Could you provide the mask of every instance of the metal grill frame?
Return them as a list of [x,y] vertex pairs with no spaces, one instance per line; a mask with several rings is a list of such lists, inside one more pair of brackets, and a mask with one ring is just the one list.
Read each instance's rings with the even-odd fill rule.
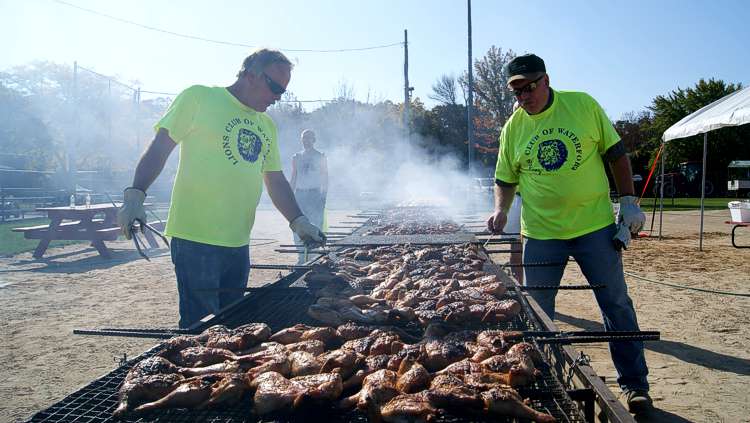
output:
[[[305,415],[304,420],[292,416],[273,416],[268,420],[259,419],[251,414],[249,400],[234,407],[217,410],[189,410],[179,409],[161,410],[136,418],[117,419],[112,414],[118,403],[118,390],[126,374],[134,364],[155,354],[160,347],[156,346],[97,379],[48,408],[33,415],[28,422],[177,422],[190,421],[227,422],[304,421],[309,417],[321,418],[325,421],[348,422],[367,422],[366,416],[357,412],[325,412]],[[543,370],[543,376],[531,386],[519,390],[523,396],[533,396],[530,403],[535,409],[547,412],[562,422],[577,422],[592,421],[601,416],[612,422],[631,422],[635,421],[591,367],[577,362],[575,351],[571,346],[534,343],[552,365]],[[257,289],[214,315],[208,316],[186,330],[195,334],[215,324],[223,324],[232,327],[251,322],[266,322],[275,331],[296,323],[319,324],[306,314],[306,308],[316,300],[300,282],[306,270],[299,268],[266,287]],[[529,295],[516,288],[512,292],[522,305],[522,314],[508,324],[492,326],[497,329],[516,330],[522,329],[558,331],[556,326]],[[515,422],[520,420],[509,418],[478,419],[474,416],[441,416],[437,422],[459,422],[476,421]],[[392,241],[381,245],[402,244],[412,237],[414,246],[423,236],[395,236]],[[353,235],[372,229],[373,215],[353,231]],[[359,244],[372,245],[374,241],[385,242],[389,236],[380,236],[376,239],[361,235]],[[516,282],[498,268],[496,272],[506,284]],[[452,244],[465,243],[466,232],[458,232]],[[582,400],[594,399],[599,412],[595,416],[589,401],[578,403]],[[323,256],[319,256],[307,263],[312,264]],[[579,393],[575,401],[571,398],[571,394]],[[585,418],[579,406],[584,405]]]

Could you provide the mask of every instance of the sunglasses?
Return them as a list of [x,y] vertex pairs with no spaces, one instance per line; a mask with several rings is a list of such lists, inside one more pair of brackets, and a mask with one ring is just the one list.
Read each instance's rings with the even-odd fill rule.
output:
[[543,75],[531,82],[518,89],[511,89],[511,92],[515,95],[513,96],[519,97],[523,94],[526,93],[530,93],[534,91],[537,87],[539,85],[538,82],[539,81],[545,76]]
[[286,89],[281,85],[276,82],[272,79],[264,72],[260,74],[263,76],[263,77],[268,87],[273,94],[277,95],[281,95],[285,93]]

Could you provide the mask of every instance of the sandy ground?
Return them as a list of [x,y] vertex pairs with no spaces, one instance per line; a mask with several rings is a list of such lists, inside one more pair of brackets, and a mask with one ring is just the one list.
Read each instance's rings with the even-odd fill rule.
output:
[[[177,294],[171,261],[166,249],[154,251],[151,263],[139,259],[129,241],[109,242],[114,258],[107,260],[98,257],[94,249],[83,244],[51,249],[42,261],[33,259],[30,253],[0,259],[0,317],[2,321],[0,355],[0,421],[21,421],[116,367],[123,355],[136,356],[155,344],[154,340],[72,335],[72,329],[106,327],[176,327],[177,315]],[[663,341],[647,344],[647,358],[651,373],[650,379],[657,412],[639,421],[668,422],[727,422],[750,421],[747,405],[750,399],[750,365],[748,311],[750,298],[719,295],[671,288],[627,276],[629,287],[643,330],[661,330]],[[665,214],[664,240],[638,239],[625,254],[626,272],[649,279],[714,290],[750,293],[750,249],[740,250],[729,245],[728,211],[708,213],[704,251],[698,252],[698,219],[696,211]],[[250,254],[255,263],[293,263],[294,257],[272,251],[280,245],[292,241],[284,220],[275,211],[259,211]],[[558,297],[558,322],[565,329],[597,328],[601,324],[598,310],[590,292],[564,291]],[[598,373],[619,394],[606,345],[585,344],[583,348]],[[253,271],[250,284],[260,285],[277,279],[277,271]],[[582,277],[573,263],[565,274],[565,282],[582,283]],[[329,213],[329,224],[351,220],[346,210]],[[738,240],[750,245],[750,230],[745,229]],[[498,255],[495,261],[504,262],[508,258]]]

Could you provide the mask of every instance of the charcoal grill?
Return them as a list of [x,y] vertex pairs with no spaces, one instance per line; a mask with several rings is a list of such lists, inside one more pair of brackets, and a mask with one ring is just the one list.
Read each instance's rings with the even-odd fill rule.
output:
[[[142,416],[117,419],[112,414],[118,403],[118,390],[127,373],[134,364],[155,354],[159,348],[154,347],[87,385],[48,408],[33,415],[28,421],[33,422],[183,422],[191,421],[212,422],[263,422],[278,421],[291,422],[314,421],[347,422],[367,422],[366,415],[356,411],[343,413],[335,409],[309,410],[303,414],[258,418],[251,414],[251,402],[249,398],[238,405],[214,410],[194,410],[172,409],[155,411]],[[532,385],[519,390],[522,396],[530,398],[531,405],[538,410],[551,414],[560,422],[591,422],[595,421],[634,422],[632,417],[586,362],[580,360],[571,346],[551,344],[536,344],[551,365],[542,369],[542,376]],[[195,333],[216,324],[236,327],[249,322],[266,322],[274,332],[297,323],[320,324],[306,314],[307,307],[316,301],[302,279],[306,269],[296,269],[267,287],[256,290],[216,314],[197,323],[187,331]],[[373,216],[341,242],[360,245],[431,244],[459,244],[477,241],[470,232],[463,231],[439,236],[427,235],[360,235],[372,228]],[[527,330],[558,331],[556,327],[530,296],[517,288],[510,292],[522,304],[522,311],[514,320],[492,327],[507,330]],[[443,422],[491,421],[467,416],[441,415],[436,421]],[[525,420],[493,418],[492,422],[522,422]],[[500,273],[506,284],[513,282],[507,275]]]

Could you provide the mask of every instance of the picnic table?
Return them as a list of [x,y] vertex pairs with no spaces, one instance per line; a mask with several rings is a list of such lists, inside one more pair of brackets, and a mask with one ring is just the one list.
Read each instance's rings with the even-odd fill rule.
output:
[[[101,256],[107,258],[111,256],[109,250],[103,241],[115,241],[121,232],[116,219],[118,207],[111,203],[86,205],[62,207],[42,207],[35,210],[46,212],[50,220],[48,225],[14,228],[13,232],[23,232],[26,239],[36,239],[40,240],[33,254],[34,258],[42,258],[52,240],[89,240]],[[148,231],[145,235],[150,246],[154,248],[159,247],[153,236]]]
[[731,236],[731,241],[732,245],[736,248],[750,248],[750,245],[737,245],[735,241],[735,232],[737,228],[742,227],[746,227],[750,226],[750,222],[749,222],[726,221],[725,223],[729,224],[734,225],[732,229]]

